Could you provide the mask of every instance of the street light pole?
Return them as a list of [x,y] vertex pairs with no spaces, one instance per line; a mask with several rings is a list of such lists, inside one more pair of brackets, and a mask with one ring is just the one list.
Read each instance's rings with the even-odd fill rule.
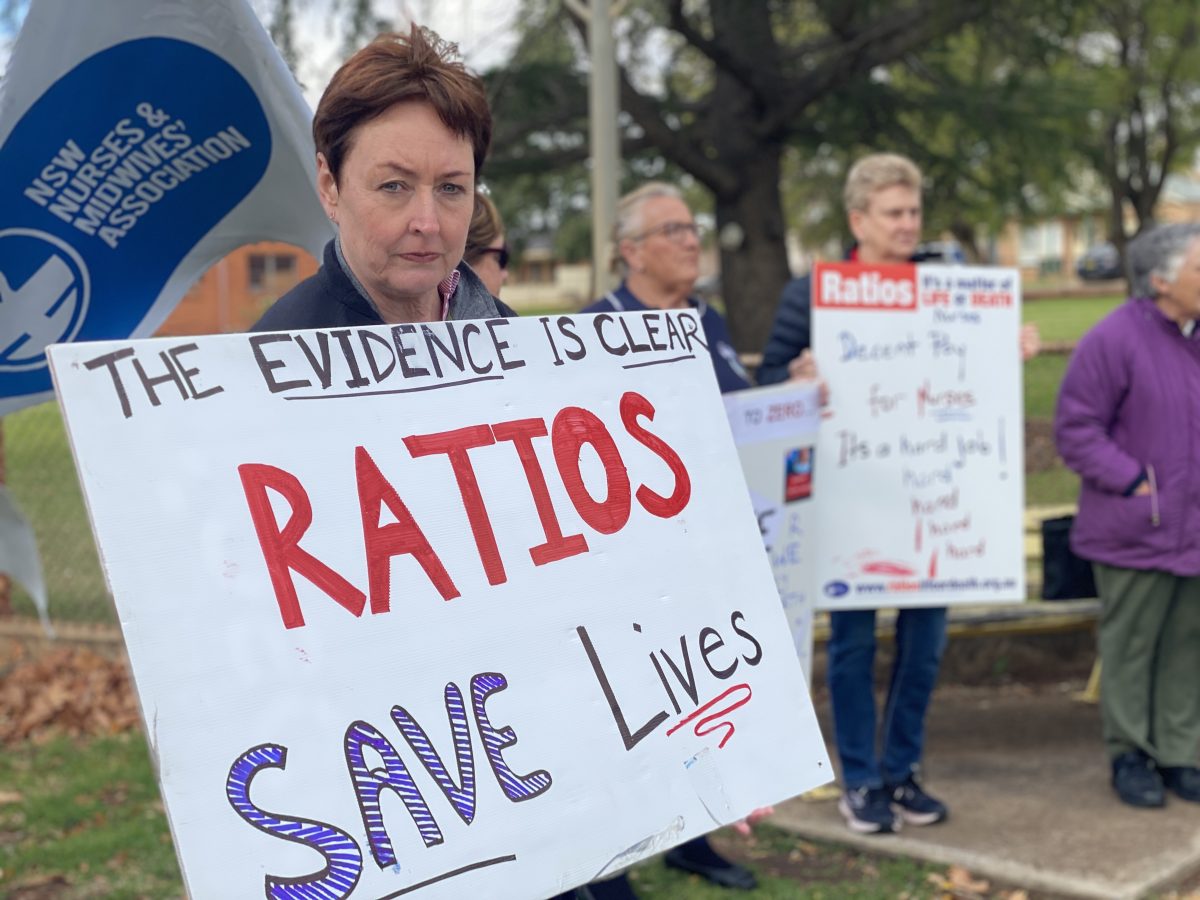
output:
[[563,0],[587,26],[591,74],[589,89],[589,133],[591,157],[592,233],[592,296],[597,296],[611,289],[616,284],[610,265],[613,252],[613,234],[619,185],[619,140],[617,94],[617,73],[612,23],[624,6],[624,0],[611,4],[610,0],[591,0],[586,9],[579,0]]

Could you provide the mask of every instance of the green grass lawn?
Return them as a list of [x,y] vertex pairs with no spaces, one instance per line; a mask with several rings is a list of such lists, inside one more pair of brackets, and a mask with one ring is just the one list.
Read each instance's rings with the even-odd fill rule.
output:
[[1053,418],[1058,389],[1066,369],[1069,357],[1062,354],[1043,354],[1026,362],[1023,375],[1024,382],[1025,413],[1027,418],[1044,419]]
[[1023,306],[1023,321],[1037,323],[1043,342],[1075,341],[1101,319],[1124,301],[1123,297],[1109,295],[1096,297],[1051,299],[1026,302]]
[[[1043,342],[1075,342],[1101,319],[1122,302],[1124,298],[1110,296],[1091,298],[1073,298],[1035,301],[1023,307],[1023,321],[1036,323]],[[1069,360],[1069,355],[1044,353],[1026,363],[1023,372],[1026,420],[1052,421],[1059,388]],[[1030,505],[1058,505],[1078,502],[1079,478],[1059,462],[1051,469],[1029,473],[1026,477],[1026,502]]]
[[[182,881],[143,737],[139,732],[78,743],[63,739],[40,746],[28,743],[4,748],[0,755],[0,895],[66,899],[182,898]],[[721,832],[722,849],[754,868],[762,885],[753,896],[762,900],[816,900],[820,898],[860,898],[866,900],[935,896],[926,878],[936,869],[906,860],[881,858],[830,845],[816,845],[769,826],[757,829],[752,840]],[[664,866],[658,858],[636,866],[630,875],[642,900],[729,900],[729,892]],[[254,896],[253,885],[242,896]]]
[[72,898],[177,898],[183,896],[179,871],[144,739],[139,731],[82,743],[61,739],[42,746],[28,743],[0,748],[0,896],[20,896],[24,887],[30,896]]

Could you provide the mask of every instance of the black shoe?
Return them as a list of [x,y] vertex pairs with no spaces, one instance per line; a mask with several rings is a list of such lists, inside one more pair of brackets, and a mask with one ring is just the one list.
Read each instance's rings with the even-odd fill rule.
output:
[[1182,799],[1192,802],[1200,802],[1200,768],[1192,766],[1185,766],[1181,767],[1163,767],[1159,769],[1164,786],[1170,789]]
[[1112,785],[1122,802],[1135,807],[1146,808],[1157,808],[1165,805],[1165,796],[1162,778],[1149,757],[1141,751],[1129,751],[1118,756],[1112,760]]
[[899,814],[906,824],[918,826],[930,825],[944,821],[948,815],[947,807],[942,802],[925,792],[917,781],[914,775],[910,774],[903,782],[887,785],[886,789],[890,795],[892,808]]
[[757,888],[757,879],[747,868],[725,859],[715,852],[704,838],[698,838],[670,850],[665,854],[664,861],[668,866],[695,874],[718,886],[732,889],[751,890]]
[[844,792],[839,802],[838,808],[850,829],[860,834],[892,833],[900,830],[901,824],[900,819],[892,808],[892,800],[890,792],[883,788],[872,788],[862,787]]

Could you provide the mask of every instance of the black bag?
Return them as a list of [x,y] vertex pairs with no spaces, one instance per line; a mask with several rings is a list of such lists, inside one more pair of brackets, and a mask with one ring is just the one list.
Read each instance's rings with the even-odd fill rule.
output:
[[1098,597],[1091,563],[1079,557],[1071,550],[1069,543],[1070,530],[1074,521],[1074,515],[1043,520],[1041,524],[1043,551],[1043,567],[1042,600],[1064,600]]

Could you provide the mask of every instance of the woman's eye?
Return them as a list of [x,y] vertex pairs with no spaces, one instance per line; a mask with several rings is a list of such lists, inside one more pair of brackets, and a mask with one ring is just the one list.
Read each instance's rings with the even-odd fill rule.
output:
[[385,191],[394,193],[400,191],[404,186],[402,182],[387,182],[381,186],[381,189]]
[[451,183],[447,183],[442,186],[443,193],[452,194],[460,194],[466,192],[462,185]]

